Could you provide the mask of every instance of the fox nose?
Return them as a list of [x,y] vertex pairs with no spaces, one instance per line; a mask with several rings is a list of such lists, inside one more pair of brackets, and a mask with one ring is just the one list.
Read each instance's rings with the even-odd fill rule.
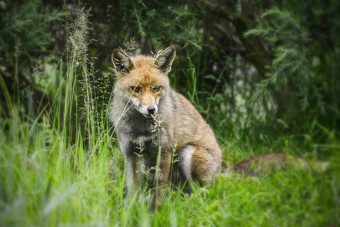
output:
[[147,109],[148,113],[150,114],[154,114],[156,109],[155,108],[154,106],[149,106]]

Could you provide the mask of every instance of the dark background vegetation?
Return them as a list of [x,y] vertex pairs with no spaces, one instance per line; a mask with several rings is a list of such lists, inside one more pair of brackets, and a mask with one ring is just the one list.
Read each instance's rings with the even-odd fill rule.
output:
[[[8,94],[13,102],[20,102],[22,106],[22,114],[33,118],[43,110],[53,108],[53,94],[49,94],[44,87],[49,78],[44,78],[44,72],[48,65],[58,64],[67,58],[67,46],[70,23],[80,13],[87,13],[88,24],[84,41],[86,60],[94,75],[92,79],[97,97],[99,111],[106,110],[114,80],[110,58],[113,48],[122,47],[132,53],[149,54],[173,44],[177,47],[177,57],[170,75],[173,86],[189,98],[213,127],[221,143],[229,138],[260,143],[268,136],[274,138],[285,135],[298,142],[308,150],[311,150],[310,144],[324,144],[333,143],[339,135],[340,103],[339,95],[340,81],[339,71],[340,65],[340,2],[333,0],[324,1],[316,0],[305,1],[283,0],[276,1],[262,0],[213,1],[206,0],[190,1],[181,0],[175,1],[116,1],[61,1],[20,0],[16,1],[0,1],[0,67],[1,89],[0,94],[1,116],[9,116]],[[314,151],[321,150],[331,152],[332,149],[313,146]],[[60,72],[65,65],[60,64],[58,68]]]

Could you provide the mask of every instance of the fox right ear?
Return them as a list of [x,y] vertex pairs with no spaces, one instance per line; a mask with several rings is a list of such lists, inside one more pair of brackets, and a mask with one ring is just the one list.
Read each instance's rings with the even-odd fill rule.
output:
[[124,52],[122,48],[116,48],[115,50],[114,48],[111,58],[111,60],[114,66],[114,69],[117,74],[128,74],[134,67],[134,65],[129,55],[125,52]]
[[158,52],[156,56],[155,63],[155,64],[161,71],[165,73],[169,73],[170,72],[173,61],[176,55],[176,49],[174,45],[171,46]]

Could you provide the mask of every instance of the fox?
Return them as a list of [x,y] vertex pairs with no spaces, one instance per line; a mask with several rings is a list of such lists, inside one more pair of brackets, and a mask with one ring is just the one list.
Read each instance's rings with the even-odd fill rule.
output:
[[[168,75],[171,70],[173,62],[176,56],[176,49],[173,45],[157,52],[156,56],[137,55],[131,56],[120,48],[114,49],[111,57],[113,68],[117,78],[114,86],[109,115],[110,120],[114,125],[120,149],[123,155],[125,163],[125,185],[127,194],[133,194],[137,191],[140,184],[140,175],[141,171],[152,184],[152,198],[151,210],[157,209],[161,203],[162,196],[167,190],[172,182],[188,182],[193,185],[202,185],[210,183],[214,177],[221,173],[227,176],[231,173],[244,173],[248,176],[258,176],[261,167],[266,169],[275,168],[284,168],[289,165],[300,166],[304,169],[309,170],[308,164],[304,159],[289,157],[283,153],[271,153],[249,158],[234,166],[227,168],[223,173],[222,166],[222,151],[218,143],[213,130],[187,98],[177,92],[171,87]],[[172,161],[177,157],[176,164]]]

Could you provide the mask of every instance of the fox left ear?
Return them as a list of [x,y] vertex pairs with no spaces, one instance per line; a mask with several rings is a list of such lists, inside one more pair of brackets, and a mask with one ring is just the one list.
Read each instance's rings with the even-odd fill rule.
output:
[[128,74],[134,67],[133,61],[131,59],[129,55],[120,48],[116,48],[115,50],[114,48],[111,58],[112,62],[114,66],[114,69],[117,74],[119,73],[123,75]]
[[170,72],[173,61],[176,55],[176,49],[174,45],[172,45],[165,49],[158,52],[156,57],[155,64],[159,69],[161,71],[164,73],[168,73]]

